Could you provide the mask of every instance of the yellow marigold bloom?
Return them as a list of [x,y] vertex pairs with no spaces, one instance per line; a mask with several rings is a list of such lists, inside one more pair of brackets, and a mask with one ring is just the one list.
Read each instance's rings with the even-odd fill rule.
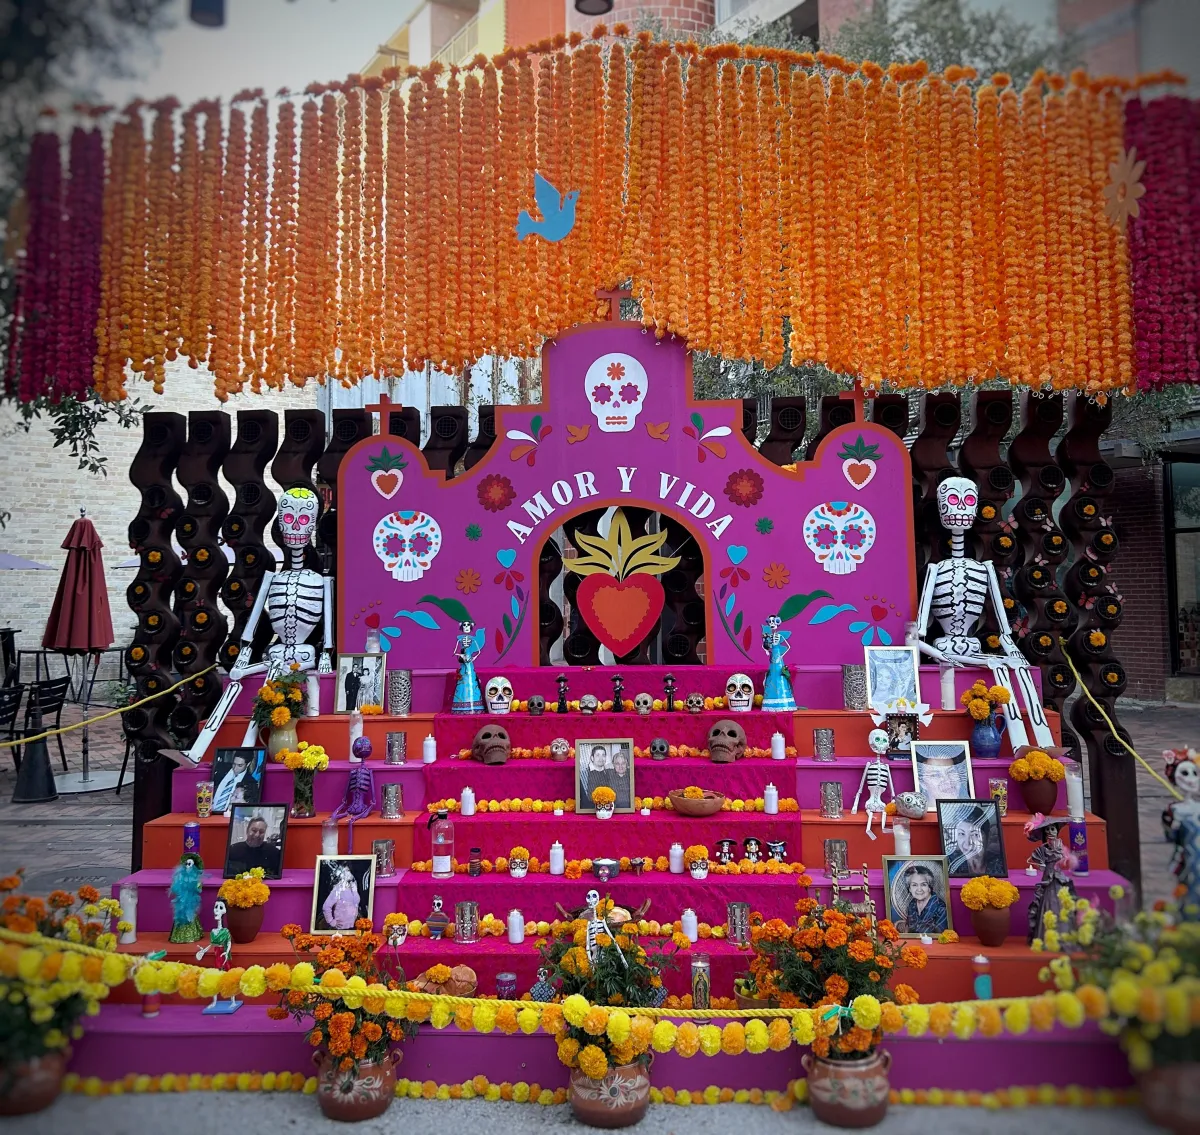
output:
[[291,720],[291,713],[286,707],[280,706],[273,709],[270,718],[272,726],[279,728],[287,725]]
[[745,1023],[746,1049],[753,1054],[758,1054],[766,1051],[770,1040],[766,1023],[759,1019],[753,1019]]
[[576,1027],[580,1027],[588,1013],[589,1007],[587,1000],[579,994],[572,994],[563,1002],[562,1009],[563,1015],[569,1024]]
[[881,1009],[880,1002],[875,997],[868,995],[860,995],[853,1000],[851,1006],[854,1022],[857,1026],[869,1030],[874,1030],[881,1022]]
[[656,1052],[663,1053],[671,1051],[674,1047],[676,1032],[676,1026],[670,1021],[663,1020],[656,1023],[652,1031],[651,1044]]
[[811,1044],[815,1034],[812,1015],[809,1010],[799,1010],[792,1019],[792,1033],[798,1045],[807,1046]]
[[624,1010],[616,1009],[608,1011],[605,1031],[610,1041],[617,1046],[629,1042],[632,1032],[632,1023],[629,1016]]

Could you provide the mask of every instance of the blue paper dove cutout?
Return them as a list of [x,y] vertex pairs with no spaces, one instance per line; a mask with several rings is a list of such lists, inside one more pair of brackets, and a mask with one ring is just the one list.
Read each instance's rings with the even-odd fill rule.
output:
[[580,193],[576,190],[570,191],[564,196],[548,181],[535,170],[534,175],[534,194],[536,205],[542,216],[541,220],[534,219],[525,209],[519,213],[516,228],[518,239],[523,240],[532,232],[550,242],[557,242],[565,238],[573,229],[575,222],[576,203]]

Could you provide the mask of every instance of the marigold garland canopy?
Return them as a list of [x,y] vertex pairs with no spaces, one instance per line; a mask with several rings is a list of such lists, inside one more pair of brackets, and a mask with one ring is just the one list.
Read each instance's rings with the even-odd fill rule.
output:
[[[217,102],[132,104],[114,121],[104,154],[97,130],[76,129],[67,180],[52,134],[37,140],[29,167],[30,229],[7,382],[22,396],[80,394],[92,383],[106,400],[123,398],[128,365],[162,388],[169,359],[210,366],[218,395],[333,377],[346,384],[432,365],[454,372],[486,355],[531,355],[544,337],[603,314],[594,294],[629,280],[654,333],[684,336],[692,348],[774,366],[787,357],[907,388],[992,380],[1095,392],[1197,379],[1196,196],[1175,192],[1200,162],[1196,109],[1181,98],[1142,103],[1128,82],[1040,74],[1021,92],[1002,74],[978,86],[966,67],[930,75],[923,64],[892,66],[731,45],[654,42],[647,36],[540,45],[445,71],[439,67],[312,87],[302,96],[241,92],[226,113]],[[579,191],[576,222],[564,240],[517,239],[517,213],[532,209],[535,170],[562,192]],[[1127,182],[1144,159],[1146,196]]]

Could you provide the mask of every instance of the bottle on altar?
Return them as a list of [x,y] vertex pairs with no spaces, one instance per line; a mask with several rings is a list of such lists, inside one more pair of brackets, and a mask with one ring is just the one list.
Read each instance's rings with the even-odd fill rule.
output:
[[431,836],[432,855],[431,874],[433,878],[452,878],[454,874],[453,866],[454,846],[454,826],[445,809],[441,809],[429,819],[428,826]]

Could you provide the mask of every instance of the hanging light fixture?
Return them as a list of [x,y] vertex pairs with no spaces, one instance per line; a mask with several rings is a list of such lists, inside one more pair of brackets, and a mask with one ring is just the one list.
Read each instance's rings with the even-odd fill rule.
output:
[[190,0],[189,15],[191,21],[205,27],[222,27],[225,23],[225,0]]
[[576,11],[584,16],[593,17],[606,15],[613,10],[613,0],[574,0],[574,6]]

